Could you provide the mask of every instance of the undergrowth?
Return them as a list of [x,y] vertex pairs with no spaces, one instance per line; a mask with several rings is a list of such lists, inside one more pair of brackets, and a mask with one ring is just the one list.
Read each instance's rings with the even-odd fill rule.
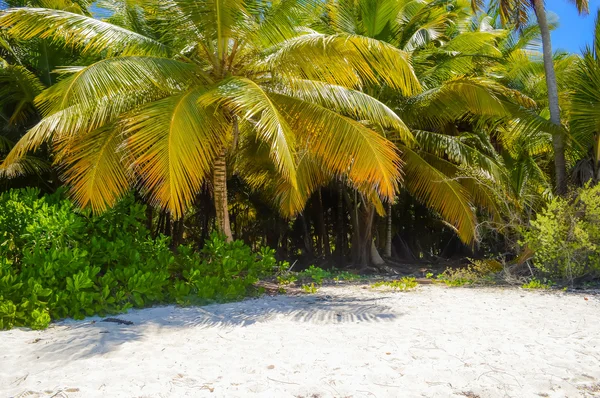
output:
[[457,287],[476,284],[495,284],[497,274],[503,271],[503,266],[500,262],[490,259],[485,260],[469,260],[472,262],[467,267],[457,268],[449,268],[437,276],[436,281],[451,287]]
[[544,278],[544,279],[545,280],[541,281],[538,279],[534,278],[532,279],[526,283],[524,283],[521,287],[525,289],[540,289],[544,290],[549,289],[553,286],[553,282],[548,280]]
[[406,291],[414,289],[418,286],[418,283],[414,277],[404,277],[398,280],[384,281],[377,282],[371,285],[372,288],[387,287],[395,290]]
[[141,308],[156,304],[175,303],[182,305],[235,300],[258,293],[254,285],[260,276],[270,272],[277,266],[273,250],[265,248],[254,254],[241,240],[228,243],[218,235],[212,235],[200,253],[185,245],[171,251],[168,239],[162,236],[153,240],[145,224],[145,208],[129,197],[107,212],[98,216],[75,210],[74,206],[59,193],[53,195],[40,197],[39,191],[29,189],[8,191],[0,196],[0,264],[0,329],[24,326],[43,330],[52,320],[70,317],[80,320],[86,316],[122,313],[133,307]]
[[329,271],[313,265],[304,270],[299,272],[289,272],[285,271],[276,277],[281,289],[285,291],[284,287],[297,284],[298,283],[303,291],[307,293],[316,293],[321,285],[326,281],[335,282],[351,281],[360,280],[362,276],[346,271]]

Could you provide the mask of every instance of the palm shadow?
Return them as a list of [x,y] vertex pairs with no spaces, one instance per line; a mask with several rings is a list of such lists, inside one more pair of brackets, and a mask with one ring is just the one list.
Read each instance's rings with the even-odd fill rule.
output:
[[285,318],[300,323],[327,324],[391,322],[403,315],[390,307],[380,303],[388,296],[379,296],[375,298],[348,296],[302,295],[266,297],[223,304],[216,304],[199,307],[177,307],[173,306],[155,307],[139,310],[132,310],[128,313],[113,317],[134,323],[129,325],[103,321],[100,317],[87,318],[83,321],[67,320],[61,321],[50,327],[61,329],[61,333],[56,333],[53,340],[44,342],[43,337],[35,348],[38,361],[50,362],[88,358],[109,353],[125,343],[143,340],[149,332],[158,333],[172,329],[248,327],[257,323],[269,322],[279,318]]

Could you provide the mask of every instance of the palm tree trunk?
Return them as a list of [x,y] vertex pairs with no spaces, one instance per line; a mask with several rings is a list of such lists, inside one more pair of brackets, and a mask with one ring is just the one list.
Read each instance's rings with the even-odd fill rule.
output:
[[343,207],[344,199],[344,187],[343,182],[339,181],[338,184],[338,199],[336,215],[336,225],[334,229],[336,230],[336,241],[335,248],[338,265],[341,268],[345,266],[344,261],[344,247],[345,241],[344,237],[345,231],[345,222],[344,205]]
[[233,241],[229,217],[227,194],[227,175],[225,154],[223,152],[219,157],[215,159],[214,165],[213,178],[214,200],[216,215],[216,224],[218,232],[224,235],[227,242]]
[[[543,52],[543,57],[548,95],[550,114],[550,121],[557,126],[561,126],[560,113],[556,75],[554,68],[550,32],[548,24],[543,0],[533,0],[536,15],[542,38]],[[556,178],[556,193],[562,196],[566,195],[567,191],[566,166],[565,155],[564,135],[557,133],[552,136],[553,141],[555,170]]]
[[321,189],[319,187],[315,200],[315,217],[317,222],[319,241],[319,250],[322,255],[327,256],[331,256],[331,251],[329,241],[329,236],[327,230],[327,226],[325,222],[323,205]]
[[388,257],[389,259],[392,255],[392,204],[391,201],[388,205],[387,209],[386,226],[386,238],[384,252],[384,256]]

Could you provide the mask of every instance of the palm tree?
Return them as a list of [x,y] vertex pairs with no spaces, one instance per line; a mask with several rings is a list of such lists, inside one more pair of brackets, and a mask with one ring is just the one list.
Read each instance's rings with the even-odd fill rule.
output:
[[499,41],[507,35],[507,31],[494,29],[488,24],[473,26],[470,10],[457,2],[443,3],[432,1],[387,0],[330,1],[315,26],[329,33],[349,33],[362,35],[393,46],[411,54],[416,75],[424,89],[421,93],[407,96],[385,87],[365,87],[366,92],[389,104],[412,131],[402,139],[394,139],[402,154],[404,179],[402,185],[409,193],[441,216],[456,232],[463,242],[471,245],[476,239],[476,205],[491,209],[495,208],[487,188],[471,176],[463,175],[466,168],[483,171],[497,182],[506,175],[502,161],[493,150],[489,153],[478,146],[472,132],[461,130],[468,126],[476,131],[478,119],[513,118],[515,109],[533,106],[533,101],[485,76],[483,72],[504,56],[498,48]]
[[596,16],[595,27],[595,33],[593,45],[586,48],[581,59],[578,63],[572,83],[571,110],[571,127],[576,149],[581,160],[576,169],[580,181],[584,183],[591,180],[596,184],[600,179],[600,56],[600,10]]
[[[561,126],[561,121],[557,80],[554,65],[550,34],[550,29],[543,0],[497,0],[496,4],[499,14],[503,23],[511,23],[518,29],[528,24],[531,7],[536,16],[542,40],[543,58],[547,89],[548,101],[550,112],[550,121],[556,126]],[[552,134],[556,185],[556,193],[564,196],[567,192],[567,183],[564,132],[558,130]],[[579,13],[584,14],[588,12],[588,0],[574,0],[575,4]],[[479,2],[473,2],[474,10],[478,9]]]
[[[35,99],[44,118],[23,137],[3,162],[5,167],[46,141],[51,141],[59,164],[78,204],[100,211],[115,203],[133,184],[153,203],[168,210],[175,218],[181,217],[204,181],[211,181],[218,229],[232,240],[228,216],[227,189],[228,162],[253,153],[242,149],[254,144],[256,151],[266,151],[278,181],[298,192],[311,177],[301,170],[309,158],[334,177],[343,178],[357,188],[373,187],[382,198],[393,198],[400,176],[400,157],[393,144],[371,127],[380,126],[403,137],[407,127],[389,108],[373,98],[354,89],[383,82],[409,95],[420,89],[406,53],[388,45],[352,34],[327,35],[299,29],[301,21],[314,5],[306,1],[265,2],[261,1],[220,0],[199,2],[190,0],[148,1],[127,1],[135,18],[113,18],[112,23],[76,13],[38,8],[7,9],[0,17],[0,24],[9,34],[22,40],[40,38],[78,49],[91,60],[91,64],[61,69],[64,78]],[[302,210],[302,201],[286,201],[286,212],[292,214]]]

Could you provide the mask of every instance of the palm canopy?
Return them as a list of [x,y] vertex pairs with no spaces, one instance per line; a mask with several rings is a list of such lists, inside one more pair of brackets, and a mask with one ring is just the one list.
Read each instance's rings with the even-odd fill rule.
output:
[[[6,167],[45,141],[51,141],[74,197],[82,205],[101,210],[111,205],[133,184],[149,196],[151,203],[167,208],[175,217],[181,216],[211,172],[215,161],[227,154],[234,158],[245,153],[234,145],[252,140],[265,150],[279,180],[298,190],[303,154],[308,153],[334,176],[344,176],[356,187],[373,186],[382,197],[392,198],[400,178],[400,154],[393,144],[376,131],[376,125],[401,136],[407,135],[405,125],[387,106],[354,89],[383,82],[407,94],[413,94],[419,87],[406,52],[351,34],[326,35],[298,28],[305,14],[316,6],[309,1],[295,0],[276,2],[228,0],[203,1],[181,0],[124,2],[137,11],[134,18],[112,18],[119,25],[70,12],[38,8],[18,8],[5,11],[0,18],[0,25],[7,29],[8,34],[22,39],[45,38],[67,47],[73,47],[95,60],[89,64],[62,70],[64,79],[38,96],[35,102],[45,117],[25,135],[3,162]],[[301,210],[303,203],[294,200],[284,211],[291,215]]]
[[531,124],[529,108],[537,106],[532,99],[504,85],[492,76],[486,76],[486,72],[504,59],[501,44],[509,35],[508,31],[494,28],[490,17],[474,20],[469,3],[461,0],[449,2],[401,0],[374,1],[369,0],[328,1],[313,26],[327,33],[362,35],[398,48],[410,55],[417,78],[424,91],[412,95],[382,88],[366,87],[362,89],[372,94],[392,108],[406,124],[411,132],[404,137],[391,137],[402,153],[404,178],[401,185],[408,193],[439,214],[466,244],[476,240],[477,208],[483,208],[497,217],[498,207],[490,187],[509,184],[509,176],[503,161],[491,147],[490,138],[499,122],[506,123],[519,116],[524,120],[521,124]]

